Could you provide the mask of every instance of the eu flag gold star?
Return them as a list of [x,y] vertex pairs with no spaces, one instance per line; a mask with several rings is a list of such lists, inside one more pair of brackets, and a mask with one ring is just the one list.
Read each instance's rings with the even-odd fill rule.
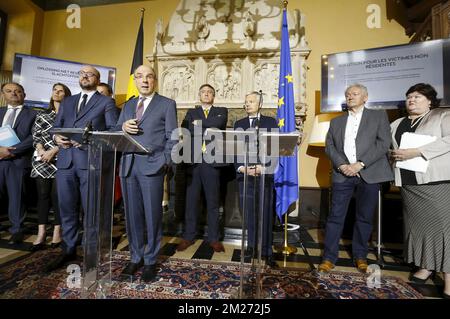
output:
[[292,83],[293,81],[293,76],[289,74],[284,77],[288,80],[288,83]]
[[285,104],[284,101],[284,96],[280,98],[279,97],[278,103],[278,107],[280,107]]
[[279,119],[279,121],[278,125],[281,130],[282,126],[283,128],[285,124],[284,125],[284,120],[286,119],[283,118],[281,119]]

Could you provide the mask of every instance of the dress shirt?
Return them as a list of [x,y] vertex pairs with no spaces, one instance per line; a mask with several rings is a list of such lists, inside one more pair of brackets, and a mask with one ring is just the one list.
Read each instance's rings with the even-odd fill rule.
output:
[[357,163],[356,146],[356,139],[362,116],[364,109],[363,107],[358,113],[348,111],[348,115],[346,127],[345,131],[344,144],[344,152],[348,159],[350,164]]
[[[13,106],[9,105],[7,106],[7,110],[3,119],[2,126],[6,124],[5,123],[8,118],[10,113],[13,112]],[[15,107],[17,109],[13,123],[12,127],[14,127],[15,122],[23,107],[23,105],[20,105]]]

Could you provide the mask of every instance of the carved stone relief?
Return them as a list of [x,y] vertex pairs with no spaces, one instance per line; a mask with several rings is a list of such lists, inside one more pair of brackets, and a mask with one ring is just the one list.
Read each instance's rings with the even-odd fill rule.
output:
[[255,88],[265,88],[264,95],[264,101],[269,102],[276,103],[278,99],[279,72],[279,63],[274,63],[266,62],[268,63],[263,62],[255,67],[254,78]]
[[234,63],[219,63],[210,65],[208,69],[207,76],[207,83],[210,83],[216,90],[216,101],[222,100],[227,101],[241,99],[241,67],[240,63]]
[[176,65],[168,68],[163,72],[161,77],[162,85],[162,94],[166,96],[175,100],[191,101],[195,99],[194,91],[195,93],[194,82],[195,74],[193,69],[189,66],[185,65]]

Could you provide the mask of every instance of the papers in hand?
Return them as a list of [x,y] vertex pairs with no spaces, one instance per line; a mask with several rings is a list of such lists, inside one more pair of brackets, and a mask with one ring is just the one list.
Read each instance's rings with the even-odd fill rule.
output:
[[10,147],[20,143],[20,139],[17,136],[15,132],[11,127],[10,125],[5,125],[7,126],[0,127],[0,146],[5,147]]
[[[435,141],[436,137],[435,136],[425,135],[407,132],[402,134],[400,146],[401,149],[412,148],[417,148]],[[411,159],[402,161],[396,161],[396,167],[417,172],[425,173],[428,167],[429,162],[422,157],[416,157]]]

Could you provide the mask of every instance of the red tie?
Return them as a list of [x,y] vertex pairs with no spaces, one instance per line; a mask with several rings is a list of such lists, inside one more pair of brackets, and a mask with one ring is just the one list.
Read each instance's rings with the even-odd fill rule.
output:
[[146,98],[144,97],[140,99],[138,104],[137,107],[136,114],[136,118],[139,122],[141,120],[143,115],[144,109],[144,102]]

